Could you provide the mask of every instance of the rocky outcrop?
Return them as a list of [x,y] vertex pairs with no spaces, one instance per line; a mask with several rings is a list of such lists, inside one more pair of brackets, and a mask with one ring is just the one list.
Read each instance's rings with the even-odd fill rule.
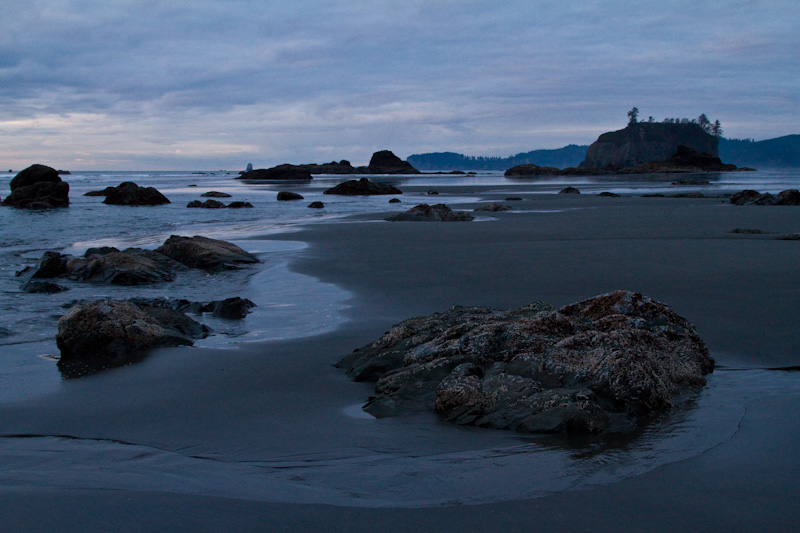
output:
[[267,169],[256,169],[242,173],[237,179],[250,180],[265,180],[269,181],[278,180],[305,181],[312,179],[311,173],[306,165],[298,165],[285,164]]
[[50,251],[45,252],[34,267],[28,267],[17,274],[27,280],[63,278],[79,281],[128,286],[151,284],[172,281],[177,272],[191,268],[213,271],[237,268],[241,264],[257,263],[258,259],[234,244],[201,236],[189,237],[171,236],[158,250],[131,248],[121,251],[112,247],[90,248],[82,258]]
[[765,205],[788,206],[796,206],[800,205],[800,191],[796,189],[790,189],[779,192],[776,196],[769,193],[760,193],[754,190],[744,190],[731,195],[730,202],[735,205]]
[[510,168],[505,171],[504,175],[509,177],[520,176],[547,176],[558,175],[562,170],[555,167],[544,166],[540,166],[533,164],[521,164]]
[[256,257],[237,246],[231,243],[202,236],[187,237],[172,235],[156,251],[188,267],[210,271],[214,271],[239,268],[241,264],[250,264],[260,262]]
[[301,200],[305,198],[297,193],[286,191],[280,191],[277,195],[277,201],[288,201]]
[[697,124],[653,123],[634,123],[621,130],[602,134],[587,150],[586,159],[581,163],[580,168],[593,168],[607,170],[617,170],[655,161],[665,161],[675,154],[681,145],[692,149],[699,153],[706,153],[713,157],[718,157],[718,139],[707,133]]
[[231,195],[227,193],[216,191],[209,191],[200,195],[201,197],[214,198],[229,198],[233,195]]
[[404,212],[384,219],[388,221],[439,222],[462,221],[470,221],[475,218],[467,212],[453,211],[446,204],[437,204],[433,205],[423,204],[419,204]]
[[419,174],[420,172],[409,163],[404,161],[388,150],[383,150],[374,153],[367,168],[368,172],[374,174]]
[[[59,320],[56,342],[61,354],[58,364],[60,370],[71,377],[89,374],[101,369],[119,366],[132,362],[142,351],[164,346],[190,346],[194,340],[178,329],[186,330],[186,323],[193,320],[184,315],[180,321],[183,325],[175,327],[176,314],[160,312],[149,313],[129,301],[100,300],[75,306]],[[198,324],[200,332],[203,327]]]
[[44,165],[34,164],[17,174],[10,182],[11,193],[2,201],[2,205],[31,209],[44,209],[64,207],[69,206],[69,185],[62,181],[56,170]]
[[163,194],[153,187],[142,187],[132,182],[124,182],[116,187],[104,191],[108,191],[105,195],[106,197],[103,203],[111,205],[136,206],[153,206],[171,203]]
[[102,190],[98,190],[90,191],[84,194],[84,196],[91,197],[104,197],[115,190],[116,187],[110,186]]
[[245,208],[251,208],[255,207],[249,202],[243,201],[234,201],[229,204],[228,205],[227,207],[232,209]]
[[365,167],[355,167],[347,160],[336,161],[320,164],[303,164],[297,165],[285,164],[267,169],[259,169],[242,172],[237,179],[254,180],[312,180],[312,174],[321,175],[329,174],[338,175],[369,174],[419,174],[420,172],[409,163],[400,159],[390,151],[384,150],[373,154],[369,165]]
[[557,194],[580,194],[580,193],[579,189],[572,187],[567,187],[563,189]]
[[675,404],[686,389],[703,385],[714,364],[706,346],[690,323],[667,306],[642,295],[626,291],[616,291],[557,309],[541,301],[516,310],[454,307],[443,313],[402,321],[375,342],[353,352],[337,364],[356,380],[376,382],[375,395],[363,408],[378,418],[431,409],[452,423],[526,432],[614,432],[631,430],[650,413],[667,410]]
[[388,184],[374,182],[365,177],[358,180],[348,180],[324,191],[324,194],[336,195],[353,196],[380,195],[402,194],[402,191]]

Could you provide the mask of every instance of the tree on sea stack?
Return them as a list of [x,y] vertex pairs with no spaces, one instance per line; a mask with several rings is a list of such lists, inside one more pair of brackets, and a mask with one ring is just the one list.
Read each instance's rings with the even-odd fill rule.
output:
[[633,124],[637,123],[638,119],[639,110],[637,107],[633,107],[628,113],[629,120],[629,124]]
[[722,136],[723,132],[720,121],[716,119],[714,123],[711,127],[711,133],[714,137],[719,138]]

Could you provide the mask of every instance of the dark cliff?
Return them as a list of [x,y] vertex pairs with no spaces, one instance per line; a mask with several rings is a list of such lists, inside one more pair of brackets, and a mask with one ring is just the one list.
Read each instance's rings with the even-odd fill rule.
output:
[[704,152],[717,158],[719,139],[703,131],[701,127],[693,123],[682,124],[666,123],[634,123],[621,130],[602,134],[587,150],[586,158],[579,167],[613,170],[630,167],[655,161],[665,161],[676,153],[679,146],[686,146],[700,153]]

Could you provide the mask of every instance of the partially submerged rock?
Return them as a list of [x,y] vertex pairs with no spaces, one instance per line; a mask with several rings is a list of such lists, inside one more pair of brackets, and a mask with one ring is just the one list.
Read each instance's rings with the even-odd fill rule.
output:
[[324,191],[325,194],[351,196],[382,195],[402,194],[402,191],[388,184],[381,183],[372,181],[367,178],[362,178],[358,180],[348,180]]
[[225,204],[217,200],[210,199],[203,202],[197,200],[193,200],[188,203],[186,207],[189,208],[194,208],[215,209],[226,208]]
[[188,267],[211,271],[237,268],[242,264],[250,264],[260,262],[257,258],[236,245],[231,243],[202,236],[187,237],[172,235],[156,251]]
[[337,364],[358,381],[376,381],[375,395],[363,408],[376,417],[400,415],[407,412],[434,410],[449,422],[530,433],[628,431],[650,413],[669,410],[684,389],[705,384],[705,375],[713,370],[714,361],[692,324],[667,306],[642,295],[626,291],[616,291],[557,309],[541,301],[516,310],[454,307],[443,313],[410,319],[395,325],[385,336],[345,357]]
[[311,173],[308,168],[302,165],[283,164],[267,169],[256,169],[242,173],[237,179],[250,180],[265,180],[269,181],[278,180],[307,181],[312,179]]
[[193,344],[193,340],[183,333],[169,324],[175,315],[168,316],[148,313],[129,301],[100,300],[75,306],[59,320],[56,341],[61,354],[58,364],[60,370],[68,375],[74,376],[92,373],[100,369],[124,365],[130,362],[144,350],[165,346],[188,346]]
[[317,201],[315,201],[310,203],[307,207],[310,208],[317,209],[321,209],[325,207],[323,202]]
[[453,211],[446,204],[438,204],[432,205],[424,204],[420,204],[402,213],[386,218],[387,221],[414,221],[435,222],[439,221],[443,222],[456,221],[470,221],[475,218],[467,212]]
[[557,194],[580,194],[580,193],[579,189],[572,187],[567,187],[563,189]]
[[69,206],[69,185],[62,181],[56,170],[45,165],[35,164],[17,174],[10,182],[11,193],[2,201],[2,205],[31,209],[44,209],[64,207]]
[[300,194],[288,191],[280,191],[277,195],[277,201],[286,201],[301,200],[305,198]]
[[142,187],[132,182],[124,182],[110,190],[105,194],[106,197],[103,203],[113,205],[136,206],[149,206],[166,204],[171,203],[163,194],[153,187]]
[[209,191],[200,195],[201,197],[216,198],[228,198],[233,196],[227,193],[216,191]]

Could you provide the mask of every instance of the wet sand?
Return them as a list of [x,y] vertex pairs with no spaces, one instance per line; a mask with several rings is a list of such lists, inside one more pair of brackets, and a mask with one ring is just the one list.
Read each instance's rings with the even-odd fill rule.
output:
[[[0,407],[0,432],[12,443],[0,481],[0,511],[9,530],[197,529],[358,531],[455,530],[708,530],[793,530],[799,518],[793,495],[800,489],[800,421],[800,373],[762,369],[800,365],[800,282],[800,247],[796,241],[775,241],[776,234],[800,232],[800,209],[788,207],[734,207],[715,199],[565,197],[537,195],[510,204],[517,211],[486,214],[473,223],[387,223],[374,215],[346,223],[321,224],[279,238],[309,243],[290,268],[350,290],[348,322],[334,333],[298,340],[247,345],[238,350],[183,349],[161,350],[139,365],[65,383],[58,393]],[[666,303],[695,324],[719,365],[693,415],[701,423],[676,426],[697,449],[663,462],[635,442],[615,467],[624,472],[629,460],[636,466],[615,477],[598,457],[590,467],[610,478],[600,482],[536,480],[541,489],[534,499],[521,480],[503,473],[503,468],[531,468],[505,455],[493,460],[484,452],[522,445],[517,434],[447,427],[432,415],[374,421],[342,414],[368,397],[371,386],[351,382],[331,365],[356,347],[362,346],[402,319],[459,305],[517,307],[538,299],[561,305],[617,289],[636,290]],[[761,235],[730,234],[734,228],[760,229]],[[441,188],[437,203],[463,191]],[[486,199],[502,200],[504,193],[486,193]],[[714,433],[708,442],[691,434]],[[556,460],[570,460],[567,453],[554,452]]]

